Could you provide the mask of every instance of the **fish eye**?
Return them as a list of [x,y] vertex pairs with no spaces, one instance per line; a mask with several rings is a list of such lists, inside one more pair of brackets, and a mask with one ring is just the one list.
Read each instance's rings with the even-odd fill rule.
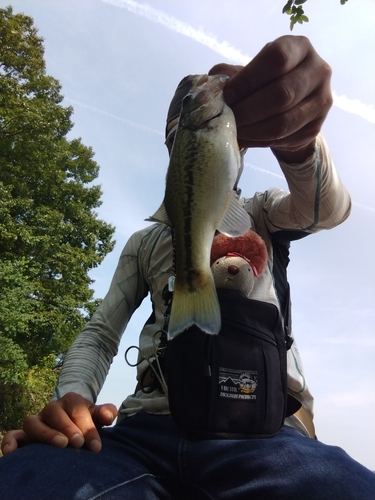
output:
[[193,96],[191,94],[187,94],[183,99],[183,105],[187,105],[188,104],[193,100]]

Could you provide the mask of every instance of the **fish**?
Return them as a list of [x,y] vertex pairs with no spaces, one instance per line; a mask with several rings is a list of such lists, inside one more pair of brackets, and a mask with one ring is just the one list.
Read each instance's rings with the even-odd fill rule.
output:
[[228,77],[224,75],[197,75],[193,81],[191,90],[183,100],[178,125],[167,172],[164,199],[161,205],[154,215],[147,220],[161,222],[172,226],[174,243],[175,275],[172,303],[168,327],[168,340],[172,339],[190,327],[195,325],[205,333],[214,335],[219,333],[221,326],[221,314],[214,281],[210,267],[210,255],[212,243],[216,231],[235,237],[243,234],[250,229],[250,217],[241,205],[234,187],[241,167],[241,159],[238,145],[235,119],[231,108],[224,103],[223,89]]

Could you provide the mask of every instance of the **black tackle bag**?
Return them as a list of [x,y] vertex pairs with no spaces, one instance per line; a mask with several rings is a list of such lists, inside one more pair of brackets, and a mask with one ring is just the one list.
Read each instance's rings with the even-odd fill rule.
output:
[[233,439],[270,437],[278,433],[283,424],[285,416],[297,410],[300,405],[295,401],[288,410],[287,379],[287,354],[288,340],[279,311],[275,305],[243,297],[239,292],[227,289],[217,289],[222,315],[222,328],[218,335],[207,335],[195,326],[190,328],[168,342],[166,357],[166,371],[170,411],[173,419],[190,433],[205,438],[228,438]]

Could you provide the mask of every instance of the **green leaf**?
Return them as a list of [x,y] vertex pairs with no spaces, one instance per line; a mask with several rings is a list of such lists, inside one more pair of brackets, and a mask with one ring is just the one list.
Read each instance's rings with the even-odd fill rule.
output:
[[[282,12],[290,16],[290,30],[292,31],[294,26],[296,23],[303,24],[303,22],[309,22],[308,17],[304,13],[303,7],[300,6],[308,0],[289,0],[284,6]],[[343,5],[349,0],[340,0],[340,4]]]
[[303,17],[302,15],[299,22],[301,23],[304,22],[309,22],[309,18],[307,16],[303,15]]
[[291,9],[293,4],[293,0],[289,0],[284,6],[282,12],[283,13],[287,13],[288,15],[292,13],[292,11]]

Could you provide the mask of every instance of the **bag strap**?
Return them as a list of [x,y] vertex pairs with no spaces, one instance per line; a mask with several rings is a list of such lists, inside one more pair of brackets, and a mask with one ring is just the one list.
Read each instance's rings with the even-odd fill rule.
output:
[[292,336],[291,319],[291,307],[290,288],[288,283],[287,293],[286,294],[287,305],[285,313],[284,322],[285,341],[287,350],[289,350],[293,344],[294,340]]

